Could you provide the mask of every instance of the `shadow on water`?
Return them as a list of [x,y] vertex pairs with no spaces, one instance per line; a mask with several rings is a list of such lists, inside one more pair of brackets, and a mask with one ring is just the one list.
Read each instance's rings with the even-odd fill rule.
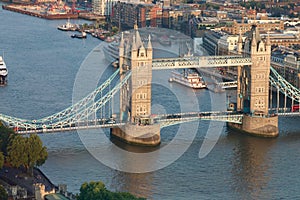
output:
[[260,138],[251,136],[237,132],[229,129],[227,137],[230,142],[234,144],[233,151],[232,168],[231,173],[232,179],[232,183],[231,187],[235,194],[238,195],[239,199],[258,199],[262,197],[269,199],[272,198],[271,193],[265,194],[264,188],[267,187],[270,180],[270,175],[271,162],[272,162],[271,158],[268,154],[274,144],[276,144],[277,140],[276,138],[272,139],[268,138]]
[[137,153],[147,153],[155,151],[159,149],[161,147],[159,146],[154,147],[150,146],[141,146],[130,144],[120,140],[121,139],[115,138],[117,137],[110,136],[110,141],[114,144],[118,146],[120,148],[127,151]]
[[153,173],[126,173],[118,171],[116,171],[112,174],[114,174],[112,178],[111,187],[118,191],[126,191],[131,193],[139,197],[145,197],[143,198],[152,197],[154,188],[153,184],[154,180]]

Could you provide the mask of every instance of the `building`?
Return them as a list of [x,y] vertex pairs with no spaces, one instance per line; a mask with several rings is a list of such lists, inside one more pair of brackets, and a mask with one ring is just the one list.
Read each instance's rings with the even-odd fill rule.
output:
[[133,28],[137,21],[138,26],[141,27],[145,27],[149,26],[154,27],[161,27],[162,25],[163,12],[162,8],[162,4],[161,4],[135,3],[118,2],[113,5],[111,19],[113,23],[118,24],[120,23],[123,27],[129,28]]
[[241,32],[241,34],[245,34],[247,32],[251,30],[252,25],[256,25],[259,31],[260,30],[267,30],[269,31],[282,30],[283,32],[284,28],[284,22],[280,20],[248,20],[248,22],[246,23],[238,23],[237,21],[233,21],[233,23],[231,26],[223,27],[222,30],[230,34],[237,35]]
[[110,0],[92,0],[92,10],[94,14],[105,16],[105,15],[109,15],[110,13],[110,6],[112,3],[112,1]]
[[[206,31],[203,37],[203,46],[210,55],[219,55],[219,53],[221,50],[219,48],[220,39],[223,37],[229,35],[224,32],[220,31],[216,31],[210,30],[208,31]],[[225,43],[224,40],[222,45],[224,48],[227,48],[223,46],[227,45]],[[223,50],[222,51],[223,53]]]
[[300,88],[300,52],[292,49],[281,46],[280,46],[272,50],[272,58],[271,56],[272,65],[277,71],[280,75],[284,77],[287,81],[293,85],[298,88]]

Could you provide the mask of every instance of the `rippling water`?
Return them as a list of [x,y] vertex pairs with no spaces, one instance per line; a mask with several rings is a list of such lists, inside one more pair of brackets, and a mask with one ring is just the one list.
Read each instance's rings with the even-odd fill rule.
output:
[[[228,130],[224,123],[212,123],[205,121],[189,124],[183,133],[189,134],[193,126],[198,125],[197,133],[191,145],[185,153],[175,162],[163,169],[147,173],[126,173],[113,170],[97,161],[85,148],[76,132],[44,134],[41,137],[49,152],[49,157],[42,169],[55,184],[66,183],[69,190],[76,193],[84,181],[99,180],[103,181],[110,190],[127,191],[151,199],[300,199],[299,187],[300,183],[299,158],[300,148],[300,133],[299,118],[285,118],[280,120],[280,136],[275,139],[264,139],[247,136]],[[0,88],[0,103],[1,113],[13,116],[32,119],[47,116],[70,106],[72,102],[72,93],[76,75],[83,61],[101,41],[90,37],[86,40],[77,40],[70,37],[71,33],[58,31],[56,26],[66,21],[49,21],[2,10],[0,10],[0,49],[4,49],[4,55],[9,71],[8,86]],[[154,72],[154,76],[166,86],[170,86],[175,94],[158,84],[153,86],[153,103],[154,110],[171,113],[180,111],[179,104],[174,97],[178,94],[182,95],[187,111],[196,110],[211,110],[213,106],[209,103],[220,94],[213,94],[206,90],[196,91],[193,99],[194,92],[179,85],[167,83],[169,72],[163,72]],[[213,129],[215,125],[223,127],[220,138],[211,152],[204,159],[199,159],[199,150],[205,138],[209,138],[206,134],[208,128]],[[178,126],[162,129],[162,147],[170,142],[178,130]],[[189,141],[182,137],[176,142],[179,148]],[[114,69],[108,68],[100,81],[112,73]],[[90,131],[90,136],[97,135],[99,130]],[[94,145],[100,143],[104,141],[94,141]],[[135,166],[142,163],[129,163]],[[198,102],[199,106],[192,106]],[[107,141],[104,145],[111,145]],[[86,84],[90,83],[87,78]],[[99,68],[104,67],[99,64]],[[173,153],[177,153],[175,148]]]

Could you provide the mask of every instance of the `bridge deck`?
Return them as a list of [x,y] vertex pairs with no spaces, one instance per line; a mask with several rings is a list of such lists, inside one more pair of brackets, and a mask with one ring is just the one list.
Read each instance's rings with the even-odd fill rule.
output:
[[220,67],[239,66],[252,65],[252,61],[250,57],[243,57],[239,55],[237,55],[232,56],[192,56],[188,57],[172,58],[165,58],[153,59],[152,64],[152,70],[169,69],[190,68],[214,67]]

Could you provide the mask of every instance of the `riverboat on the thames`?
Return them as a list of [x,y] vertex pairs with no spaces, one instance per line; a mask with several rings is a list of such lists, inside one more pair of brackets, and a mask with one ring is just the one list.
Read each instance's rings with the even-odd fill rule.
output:
[[187,70],[183,70],[183,73],[181,73],[177,71],[172,71],[172,75],[170,79],[168,80],[171,82],[176,82],[188,87],[195,89],[202,89],[207,88],[207,85],[203,79],[198,73],[189,71]]

